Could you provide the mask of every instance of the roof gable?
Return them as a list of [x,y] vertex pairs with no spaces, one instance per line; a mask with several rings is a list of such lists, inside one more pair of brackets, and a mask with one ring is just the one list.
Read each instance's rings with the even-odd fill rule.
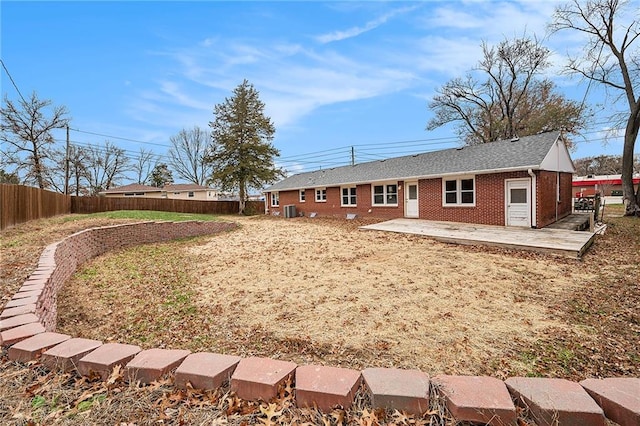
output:
[[544,160],[560,136],[559,132],[548,132],[542,134],[472,146],[442,150],[340,167],[298,174],[288,177],[266,189],[266,191],[274,191],[375,182],[421,178],[433,178],[451,175],[491,173],[498,171],[509,171],[533,169],[542,169]]
[[575,173],[575,167],[570,157],[570,155],[565,143],[564,144],[560,137],[553,145],[541,163],[540,168],[544,170],[562,172]]

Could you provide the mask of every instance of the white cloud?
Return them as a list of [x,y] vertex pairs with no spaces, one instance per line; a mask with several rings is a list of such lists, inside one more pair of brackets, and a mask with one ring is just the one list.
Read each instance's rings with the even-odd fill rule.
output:
[[359,35],[375,29],[384,24],[390,19],[400,14],[404,14],[415,10],[419,7],[419,5],[396,9],[388,12],[373,20],[366,22],[364,26],[355,26],[345,30],[338,30],[317,36],[314,38],[319,42],[323,44],[339,41],[355,37]]
[[[233,89],[246,78],[259,90],[268,114],[279,127],[295,128],[302,119],[320,108],[339,103],[350,109],[351,102],[404,91],[411,96],[431,98],[429,93],[448,79],[463,75],[474,68],[482,55],[480,44],[484,40],[491,44],[515,36],[535,34],[542,38],[556,2],[503,2],[427,3],[395,9],[359,26],[340,31],[328,32],[312,39],[325,44],[310,44],[307,36],[293,34],[289,37],[253,39],[243,35],[233,40],[220,35],[204,38],[183,49],[158,53],[174,61],[155,86],[142,93],[132,108],[140,117],[155,114],[146,120],[166,124],[187,120],[179,126],[190,125],[205,116],[210,121],[213,106],[228,97]],[[375,32],[376,41],[363,43],[356,49],[349,49],[348,45],[330,42],[353,37],[382,26],[395,16],[419,10],[406,18],[407,32]],[[340,14],[353,13],[349,10],[340,10]],[[558,50],[563,43],[557,42]],[[558,66],[551,71],[556,74]]]
[[177,83],[170,81],[162,81],[160,84],[160,91],[169,97],[165,98],[165,102],[179,105],[198,110],[210,110],[212,106],[205,102],[200,101],[185,93]]

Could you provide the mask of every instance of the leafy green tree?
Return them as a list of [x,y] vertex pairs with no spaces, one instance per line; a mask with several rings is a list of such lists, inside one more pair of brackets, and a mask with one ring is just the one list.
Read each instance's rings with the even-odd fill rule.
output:
[[0,169],[0,183],[9,184],[20,184],[18,176],[14,173],[6,173],[4,169]]
[[578,56],[571,57],[567,68],[569,72],[603,86],[611,94],[615,94],[609,110],[615,111],[612,106],[626,103],[624,112],[615,114],[612,118],[625,128],[621,170],[625,215],[633,215],[640,216],[640,188],[634,189],[633,176],[635,145],[640,129],[640,20],[637,2],[614,0],[597,0],[583,1],[573,0],[556,8],[551,29],[555,31],[569,30],[587,37],[586,45]]
[[150,178],[150,182],[151,186],[158,187],[162,187],[167,184],[170,184],[174,182],[172,173],[169,169],[167,164],[161,163],[155,166],[151,173]]
[[567,99],[556,91],[554,83],[547,79],[541,79],[537,76],[549,66],[550,51],[537,40],[525,37],[512,40],[505,39],[495,47],[482,43],[483,57],[476,69],[469,73],[463,78],[454,78],[440,87],[428,105],[435,113],[434,117],[428,122],[427,129],[431,130],[447,124],[453,123],[457,125],[457,133],[469,145],[491,142],[502,139],[535,134],[546,131],[563,130],[574,133],[585,125],[586,110],[578,103]]
[[224,191],[238,191],[240,202],[239,213],[244,213],[249,188],[260,189],[284,176],[283,170],[275,166],[274,160],[280,153],[271,143],[275,132],[275,128],[270,118],[264,115],[265,104],[259,99],[259,93],[246,79],[234,89],[232,96],[214,107],[214,121],[208,123],[212,130],[213,148],[206,160],[214,166],[210,182],[214,182]]

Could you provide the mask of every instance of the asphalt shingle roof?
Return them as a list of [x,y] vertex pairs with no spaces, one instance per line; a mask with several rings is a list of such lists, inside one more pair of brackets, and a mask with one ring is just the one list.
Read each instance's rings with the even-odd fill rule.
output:
[[108,193],[141,192],[161,192],[163,188],[159,188],[151,186],[138,184],[129,184],[122,186],[113,188],[100,192],[103,193]]
[[496,171],[538,169],[553,145],[560,136],[560,132],[548,132],[542,134],[524,137],[514,141],[505,140],[473,146],[466,146],[461,149],[455,148],[381,160],[297,174],[284,179],[267,188],[264,192],[364,183],[389,180],[404,180],[410,178],[424,178],[467,173],[486,173]]

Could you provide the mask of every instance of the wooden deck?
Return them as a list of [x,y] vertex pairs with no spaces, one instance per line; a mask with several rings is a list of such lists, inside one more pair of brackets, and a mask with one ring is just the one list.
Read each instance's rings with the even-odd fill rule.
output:
[[585,212],[587,213],[574,213],[546,227],[548,229],[562,229],[569,230],[582,231],[589,230],[590,224],[590,218],[593,213]]
[[360,227],[365,230],[376,230],[423,235],[441,241],[449,243],[473,245],[486,245],[514,249],[527,250],[575,258],[580,258],[592,243],[595,238],[595,233],[583,231],[575,231],[559,229],[536,229],[483,225],[452,222],[443,222],[414,219],[394,219],[388,221]]

